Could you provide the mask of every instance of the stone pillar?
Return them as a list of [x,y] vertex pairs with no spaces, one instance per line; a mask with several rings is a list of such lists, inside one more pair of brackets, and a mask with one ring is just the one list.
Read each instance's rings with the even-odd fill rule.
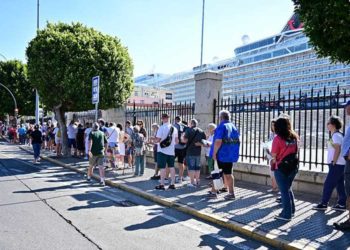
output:
[[[215,98],[217,98],[219,92],[221,92],[222,86],[222,74],[214,72],[209,71],[203,72],[195,75],[195,117],[199,123],[199,127],[206,131],[208,124],[213,122],[214,110],[213,104]],[[205,151],[203,147],[202,151],[201,164],[203,166],[207,166],[205,159]],[[208,174],[207,167],[202,168],[203,173]]]
[[203,72],[195,75],[195,116],[199,123],[199,127],[200,127],[204,130],[206,130],[208,123],[213,122],[213,103],[215,98],[217,98],[219,92],[221,92],[222,84],[222,74],[214,72],[208,71],[207,72]]

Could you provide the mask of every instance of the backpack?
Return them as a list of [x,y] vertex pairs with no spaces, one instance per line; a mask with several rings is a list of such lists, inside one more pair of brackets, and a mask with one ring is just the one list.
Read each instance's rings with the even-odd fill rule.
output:
[[134,138],[134,147],[137,148],[141,148],[141,150],[144,146],[143,134],[142,137],[139,133],[135,133]]
[[188,128],[187,126],[181,123],[176,125],[178,125],[178,134],[179,144],[184,145],[185,145],[187,144],[182,141],[182,136]]

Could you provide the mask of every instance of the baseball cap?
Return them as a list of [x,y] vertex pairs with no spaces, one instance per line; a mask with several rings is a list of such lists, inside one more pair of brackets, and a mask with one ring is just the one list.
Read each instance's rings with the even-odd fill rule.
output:
[[169,118],[169,115],[167,113],[163,113],[165,114],[162,114],[162,118]]

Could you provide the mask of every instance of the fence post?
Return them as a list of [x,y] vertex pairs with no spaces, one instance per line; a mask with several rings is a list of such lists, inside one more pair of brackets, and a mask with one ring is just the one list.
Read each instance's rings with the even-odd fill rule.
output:
[[[214,101],[218,92],[220,92],[222,87],[222,74],[214,72],[208,71],[206,72],[202,72],[195,75],[195,112],[194,117],[199,121],[199,127],[205,131],[209,123],[213,122],[213,118],[215,120],[215,106],[213,109],[213,105],[215,105]],[[201,157],[202,160],[201,165],[206,166],[205,160],[204,156]],[[205,155],[204,151],[206,150],[202,150],[202,154]]]

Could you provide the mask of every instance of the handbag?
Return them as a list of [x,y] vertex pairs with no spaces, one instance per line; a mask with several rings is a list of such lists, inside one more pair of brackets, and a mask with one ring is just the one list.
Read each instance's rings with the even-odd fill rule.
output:
[[213,182],[213,186],[215,190],[219,190],[223,188],[224,186],[223,180],[222,177],[221,171],[218,167],[217,161],[215,161],[214,165],[214,169],[211,173],[212,180]]
[[163,148],[169,147],[171,145],[173,132],[174,131],[174,127],[172,125],[170,129],[170,130],[167,136],[164,140],[160,142],[160,147]]

